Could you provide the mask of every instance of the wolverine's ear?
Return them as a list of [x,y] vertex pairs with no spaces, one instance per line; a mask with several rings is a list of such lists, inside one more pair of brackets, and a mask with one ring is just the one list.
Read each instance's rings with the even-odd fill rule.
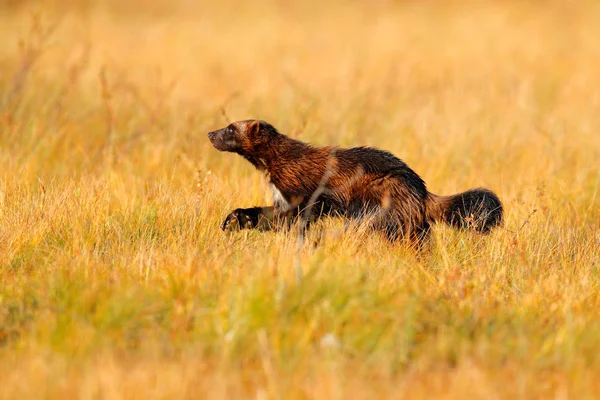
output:
[[253,121],[247,125],[246,132],[248,136],[250,136],[259,132],[260,128],[260,121],[256,120]]

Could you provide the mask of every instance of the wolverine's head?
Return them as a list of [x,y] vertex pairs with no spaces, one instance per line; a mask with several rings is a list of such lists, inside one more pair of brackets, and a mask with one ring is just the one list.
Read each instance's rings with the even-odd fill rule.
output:
[[208,137],[215,148],[220,151],[232,152],[244,155],[251,155],[259,150],[278,134],[274,127],[266,122],[258,120],[245,120],[231,123],[227,127],[214,131],[208,133]]

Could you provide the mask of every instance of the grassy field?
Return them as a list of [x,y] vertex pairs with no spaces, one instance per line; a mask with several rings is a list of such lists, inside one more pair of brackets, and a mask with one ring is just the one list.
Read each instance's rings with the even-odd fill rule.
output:
[[[229,399],[516,398],[597,398],[600,394],[600,45],[600,3],[595,1],[501,2],[307,2],[295,4],[274,0],[254,2],[90,1],[0,2],[0,398],[194,398]],[[291,136],[318,144],[371,145],[390,150],[416,169],[433,193],[450,194],[480,185],[494,189],[505,203],[506,226],[485,237],[435,226],[432,252],[422,257],[378,237],[340,230],[341,221],[324,221],[311,235],[324,235],[319,246],[297,246],[295,235],[252,232],[225,234],[217,228],[230,209],[268,203],[265,179],[240,157],[214,151],[205,134],[235,119],[262,118]]]

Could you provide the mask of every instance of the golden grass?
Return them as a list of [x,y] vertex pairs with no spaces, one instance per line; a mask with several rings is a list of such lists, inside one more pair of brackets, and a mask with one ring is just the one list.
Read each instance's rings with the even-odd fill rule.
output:
[[[5,1],[0,13],[0,391],[1,398],[528,398],[595,398],[600,392],[599,254],[600,250],[599,164],[600,154],[600,7],[597,2],[348,2],[287,4],[278,0],[243,3],[74,1],[18,6]],[[293,235],[252,232],[224,235],[217,226],[231,208],[267,203],[265,180],[242,158],[214,151],[205,133],[226,123],[226,119],[262,118],[294,137],[319,144],[372,145],[390,150],[416,169],[434,193],[449,194],[479,185],[495,189],[506,205],[506,226],[485,237],[435,227],[433,251],[421,258],[380,238],[339,231],[340,221],[324,221],[324,239],[316,250],[307,245],[298,252]],[[295,265],[302,267],[302,281],[296,279]]]

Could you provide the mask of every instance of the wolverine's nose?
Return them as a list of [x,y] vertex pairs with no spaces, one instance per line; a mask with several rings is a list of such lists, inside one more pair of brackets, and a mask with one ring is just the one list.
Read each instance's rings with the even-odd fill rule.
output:
[[216,131],[211,131],[213,132],[209,132],[208,135],[209,139],[212,140],[213,140],[216,133],[214,132]]

